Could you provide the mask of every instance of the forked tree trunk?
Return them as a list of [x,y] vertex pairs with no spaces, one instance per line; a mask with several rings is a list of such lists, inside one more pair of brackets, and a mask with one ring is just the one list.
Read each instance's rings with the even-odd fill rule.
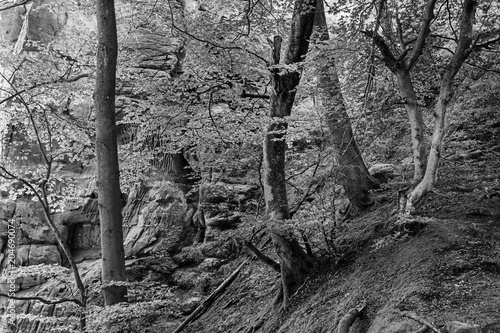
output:
[[463,4],[462,15],[460,20],[459,37],[457,46],[452,58],[448,64],[441,80],[440,91],[435,110],[435,115],[434,128],[431,147],[425,174],[422,180],[409,195],[407,200],[405,213],[410,214],[414,211],[416,204],[436,185],[439,165],[443,144],[443,140],[445,128],[445,123],[447,107],[453,95],[453,79],[471,52],[473,21],[477,4],[476,0],[465,0]]
[[400,68],[395,72],[401,97],[403,98],[404,106],[407,112],[410,124],[413,159],[415,168],[414,173],[414,182],[417,183],[423,178],[425,172],[426,162],[426,148],[424,136],[424,124],[421,110],[419,108],[413,84],[411,80],[410,71],[405,68]]
[[408,43],[413,45],[411,49],[408,49],[398,55],[394,55],[389,45],[377,31],[361,31],[366,35],[372,37],[373,41],[380,51],[382,55],[382,60],[386,65],[388,69],[395,74],[398,82],[398,87],[408,115],[411,129],[411,135],[413,159],[415,167],[414,176],[414,183],[418,182],[424,177],[426,162],[426,149],[424,137],[424,128],[422,115],[418,105],[410,74],[421,54],[427,38],[430,32],[430,26],[434,18],[434,10],[437,0],[427,0],[422,16],[421,23],[416,40]]
[[[263,182],[267,216],[274,225],[271,232],[275,248],[279,258],[281,267],[282,285],[275,304],[285,309],[290,297],[302,283],[313,267],[313,262],[302,248],[290,230],[283,224],[283,220],[290,218],[286,187],[285,170],[285,156],[286,146],[285,135],[287,128],[285,117],[290,116],[302,70],[298,69],[293,71],[276,68],[272,70],[272,78],[273,90],[270,97],[271,103],[269,111],[271,122],[266,129],[263,147],[263,165],[264,173]],[[313,26],[316,1],[296,0],[295,2],[288,48],[284,60],[285,66],[300,63],[307,53]],[[274,63],[278,68],[280,60],[281,38],[275,36],[273,57]]]
[[[94,99],[96,118],[96,142],[98,198],[101,235],[102,267],[102,282],[126,281],[124,254],[122,219],[121,210],[122,206],[119,179],[119,173],[115,108],[116,62],[118,51],[114,0],[97,0],[97,26],[98,38],[96,80]],[[127,301],[127,288],[123,286],[110,286],[103,288],[105,304],[110,305]]]
[[[370,191],[377,185],[376,181],[370,176],[356,142],[341,90],[339,80],[333,55],[324,55],[319,62],[321,65],[317,70],[319,74],[318,83],[319,97],[330,133],[330,139],[333,146],[340,170],[340,181],[346,192],[348,198],[355,211],[362,211],[371,205],[373,202]],[[318,1],[315,19],[315,28],[317,36],[316,40],[323,41],[329,40],[323,1]]]

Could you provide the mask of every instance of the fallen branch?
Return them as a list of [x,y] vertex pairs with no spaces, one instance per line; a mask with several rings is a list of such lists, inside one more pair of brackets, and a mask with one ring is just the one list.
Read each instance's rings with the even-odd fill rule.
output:
[[437,333],[443,333],[438,329],[433,325],[433,324],[417,315],[413,312],[404,311],[406,312],[401,312],[401,315],[405,317],[407,317],[416,321],[421,324],[426,326],[433,331]]
[[339,322],[337,330],[337,333],[349,333],[349,330],[352,325],[356,319],[362,315],[365,310],[367,305],[365,304],[358,308],[353,308],[348,311],[342,318]]
[[178,333],[182,331],[189,323],[193,321],[206,310],[212,305],[212,304],[222,293],[235,279],[241,270],[249,260],[245,260],[242,264],[240,264],[236,270],[232,274],[204,301],[200,305],[177,327],[173,333]]

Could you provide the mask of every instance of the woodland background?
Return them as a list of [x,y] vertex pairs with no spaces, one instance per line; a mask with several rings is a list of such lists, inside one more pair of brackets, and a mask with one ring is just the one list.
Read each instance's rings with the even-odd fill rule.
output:
[[[0,192],[1,298],[2,332],[177,332],[185,318],[195,318],[183,330],[189,332],[499,332],[500,280],[499,74],[500,8],[496,1],[449,0],[405,1],[201,1],[115,1],[78,1],[0,1]],[[108,148],[116,144],[120,180],[109,193],[103,182],[119,175],[98,162],[100,145]],[[113,25],[110,13],[116,13],[117,67],[110,71]],[[16,261],[10,265],[8,229],[15,226]],[[9,275],[15,277],[15,296],[9,295]],[[103,215],[108,203],[117,209],[117,215]],[[11,300],[15,301],[15,315],[7,315]],[[233,279],[219,292],[218,288],[230,275]],[[106,238],[110,233],[120,237],[118,243]],[[106,261],[118,266],[106,269]],[[111,115],[105,126],[102,118]]]

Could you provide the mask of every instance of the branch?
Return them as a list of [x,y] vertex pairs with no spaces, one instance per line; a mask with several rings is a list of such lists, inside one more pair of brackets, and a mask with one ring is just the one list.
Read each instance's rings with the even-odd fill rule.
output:
[[[82,74],[68,78],[64,78],[64,76],[61,77],[56,80],[39,83],[36,83],[29,87],[18,91],[14,91],[16,92],[8,97],[7,97],[0,101],[0,105],[24,93],[40,87],[52,84],[59,83],[70,83],[75,82],[83,78],[85,78],[90,77],[92,73],[84,73]],[[10,83],[9,79],[7,81]]]
[[431,22],[434,17],[434,13],[433,13],[436,2],[436,0],[428,0],[425,9],[423,16],[422,22],[417,40],[408,59],[406,60],[405,65],[405,69],[411,70],[417,61],[422,52],[422,50],[425,44],[426,39],[430,33],[430,26]]
[[40,297],[35,296],[25,297],[11,296],[7,294],[1,293],[0,292],[0,297],[6,297],[10,299],[19,300],[36,300],[48,305],[51,305],[64,303],[69,302],[74,303],[82,308],[83,306],[82,302],[76,299],[67,298],[63,298],[56,300],[50,300]]
[[460,21],[460,26],[458,42],[456,49],[449,64],[448,74],[450,78],[453,78],[459,70],[462,65],[468,57],[473,50],[472,39],[473,21],[477,4],[476,0],[465,0],[463,4],[463,10],[462,15]]
[[242,90],[240,97],[243,98],[255,98],[266,99],[270,99],[270,96],[266,95],[264,95],[248,93],[244,90]]
[[479,44],[477,44],[473,45],[473,49],[490,49],[492,44],[493,45],[496,44],[500,42],[500,36],[498,37],[483,43]]
[[248,248],[259,260],[268,265],[276,271],[276,272],[281,273],[281,269],[280,264],[276,262],[272,259],[266,255],[257,248],[249,241],[245,241],[245,244]]
[[395,57],[393,55],[389,47],[382,37],[377,33],[372,32],[374,31],[368,31],[364,30],[359,32],[373,39],[373,41],[378,48],[382,55],[382,60],[391,71],[395,72],[397,68],[397,61]]

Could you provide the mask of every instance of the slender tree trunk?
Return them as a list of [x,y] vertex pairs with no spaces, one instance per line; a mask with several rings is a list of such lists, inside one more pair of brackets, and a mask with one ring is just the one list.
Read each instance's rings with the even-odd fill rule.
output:
[[[340,180],[345,190],[351,204],[355,209],[361,211],[370,206],[373,202],[370,191],[373,188],[377,186],[376,182],[370,175],[367,169],[358,147],[353,133],[350,119],[348,115],[341,90],[334,57],[331,55],[326,55],[320,61],[321,67],[317,69],[319,75],[318,82],[319,98],[321,102],[323,111],[330,131],[330,139],[335,151],[336,158],[340,167]],[[315,32],[319,41],[327,41],[329,38],[323,2],[318,0],[315,18]]]
[[408,115],[411,131],[411,137],[413,157],[415,169],[414,174],[414,182],[417,183],[423,178],[425,172],[426,162],[426,147],[424,137],[424,125],[421,110],[419,109],[413,84],[411,80],[410,71],[404,67],[395,72],[397,79],[400,92],[404,101],[404,105]]
[[[290,297],[302,283],[313,267],[313,262],[299,244],[292,231],[284,226],[282,221],[290,218],[286,187],[285,170],[285,158],[286,146],[285,135],[287,128],[287,124],[284,118],[290,115],[296,94],[296,90],[300,80],[302,69],[298,69],[293,71],[275,68],[272,72],[272,78],[273,90],[270,97],[271,103],[269,111],[271,122],[266,129],[263,146],[263,162],[264,174],[263,181],[266,206],[266,212],[272,223],[277,222],[272,229],[272,238],[280,261],[282,284],[275,303],[285,309]],[[284,64],[288,65],[300,63],[307,53],[313,26],[316,1],[296,0],[295,2],[288,48],[284,60]],[[273,63],[278,67],[280,61],[281,37],[274,37]]]
[[442,77],[439,95],[435,110],[435,116],[433,137],[425,174],[422,180],[409,195],[407,200],[405,214],[411,214],[415,209],[416,204],[434,187],[437,181],[437,177],[443,142],[447,107],[453,95],[453,80],[463,64],[470,54],[472,50],[472,34],[473,24],[477,2],[474,0],[464,0],[462,14],[460,21],[459,37],[456,49]]
[[[126,277],[125,270],[121,206],[121,194],[119,180],[119,173],[115,108],[116,62],[118,49],[114,0],[97,0],[97,25],[98,39],[96,81],[94,98],[96,117],[96,142],[98,198],[101,233],[102,268],[102,278],[103,282],[125,281]],[[127,301],[127,288],[123,286],[111,286],[103,288],[105,304],[111,305]]]

